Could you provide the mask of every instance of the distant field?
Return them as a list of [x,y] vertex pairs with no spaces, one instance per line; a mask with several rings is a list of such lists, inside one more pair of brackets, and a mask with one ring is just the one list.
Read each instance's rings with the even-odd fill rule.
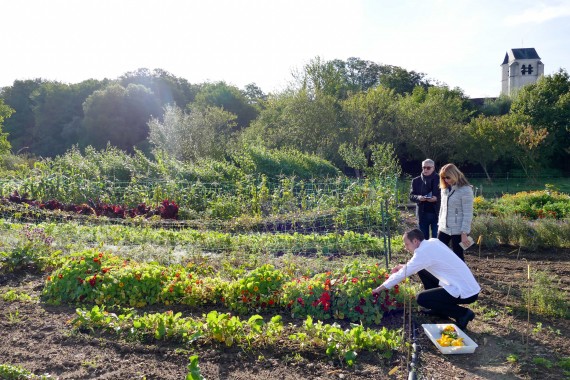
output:
[[[484,174],[467,174],[469,182],[474,186],[475,196],[483,196],[487,198],[493,198],[502,196],[504,194],[521,192],[522,191],[530,191],[543,190],[548,187],[570,195],[570,177],[561,177],[545,176],[532,179],[520,176],[507,176],[495,177],[490,181],[486,178]],[[408,195],[411,178],[407,178],[398,182],[399,198],[399,203],[405,203],[409,202]]]
[[533,179],[518,177],[507,177],[495,178],[490,182],[487,178],[479,178],[469,178],[469,180],[475,187],[477,196],[481,195],[488,198],[497,197],[507,193],[515,193],[525,191],[544,190],[548,185],[548,187],[564,193],[570,193],[570,177],[540,177]]

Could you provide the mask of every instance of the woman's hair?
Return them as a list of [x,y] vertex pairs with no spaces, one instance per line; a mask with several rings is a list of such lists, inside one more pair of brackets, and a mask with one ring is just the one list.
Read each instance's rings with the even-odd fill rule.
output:
[[445,165],[441,168],[439,173],[440,179],[440,188],[443,189],[448,187],[448,186],[444,178],[446,176],[450,177],[458,187],[469,186],[470,184],[464,175],[455,165],[450,163]]

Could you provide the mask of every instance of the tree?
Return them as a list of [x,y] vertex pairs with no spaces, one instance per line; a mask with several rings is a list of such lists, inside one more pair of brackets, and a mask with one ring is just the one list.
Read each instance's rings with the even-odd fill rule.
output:
[[350,142],[354,143],[360,148],[365,149],[373,144],[383,142],[397,143],[397,122],[398,100],[393,91],[382,86],[378,86],[367,91],[355,94],[342,103],[342,108],[347,125],[347,131],[346,135]]
[[485,99],[483,106],[479,110],[483,115],[488,116],[499,116],[508,114],[511,106],[512,100],[508,95],[502,95],[495,99],[489,98]]
[[0,154],[4,154],[10,152],[11,146],[7,139],[8,134],[6,133],[2,132],[3,123],[5,119],[10,117],[14,111],[14,110],[9,107],[5,105],[3,99],[0,99]]
[[345,140],[342,135],[340,111],[336,99],[328,95],[311,96],[304,90],[296,92],[290,90],[269,99],[266,104],[266,108],[262,110],[259,116],[245,132],[242,137],[246,143],[262,141],[267,148],[274,149],[291,148],[299,150],[304,153],[312,153],[335,163],[340,161],[338,154],[338,147]]
[[339,100],[343,100],[358,92],[365,91],[378,85],[379,75],[381,70],[381,66],[373,62],[363,60],[359,58],[352,57],[345,61],[337,59],[330,61],[325,61],[317,56],[304,66],[302,72],[293,74],[295,81],[296,89],[305,91],[311,96],[317,96],[320,94],[331,96]]
[[200,107],[193,105],[189,107],[189,112],[185,112],[177,106],[167,105],[164,110],[164,115],[161,122],[158,118],[153,118],[149,123],[150,134],[149,139],[150,143],[157,149],[165,152],[179,160],[193,162],[205,158],[210,158],[220,160],[225,157],[232,130],[235,126],[236,116],[218,107]]
[[411,95],[402,96],[399,101],[398,124],[398,132],[400,141],[407,147],[410,154],[423,157],[429,157],[437,161],[447,158],[453,154],[456,149],[460,149],[458,142],[462,124],[467,121],[471,112],[465,109],[466,99],[462,92],[456,89],[451,90],[446,87],[430,87],[426,90],[422,87],[416,87]]
[[52,81],[38,80],[15,81],[13,86],[5,88],[2,95],[16,112],[7,125],[10,138],[16,151],[24,150],[33,154],[46,157],[52,157],[61,154],[78,142],[78,136],[77,127],[83,118],[83,110],[82,105],[86,98],[94,91],[101,88],[107,81],[88,80],[77,84],[68,84]]
[[342,158],[349,168],[354,169],[357,179],[361,177],[361,175],[368,166],[368,162],[367,158],[363,149],[353,144],[346,143],[342,143],[339,148],[339,153]]
[[397,66],[386,65],[381,68],[379,84],[387,88],[394,90],[395,93],[400,95],[411,94],[417,86],[421,87],[425,90],[431,86],[430,81],[425,78],[426,74],[413,71],[409,71]]
[[549,132],[545,143],[551,148],[542,152],[551,158],[551,164],[555,167],[570,169],[570,77],[567,71],[560,69],[557,73],[540,78],[537,82],[526,86],[519,90],[512,103],[511,110],[512,115],[528,117],[531,125],[544,128]]
[[259,112],[262,108],[262,104],[267,100],[268,96],[254,83],[250,83],[245,86],[243,93],[248,101],[248,103],[256,107]]
[[200,107],[205,109],[209,107],[214,107],[221,108],[228,112],[233,113],[236,117],[236,122],[235,126],[237,130],[247,127],[258,115],[258,111],[256,107],[252,105],[246,94],[236,87],[229,85],[223,82],[204,84],[201,89],[197,94],[194,102],[194,106]]
[[8,134],[8,138],[15,152],[23,150],[29,150],[33,143],[33,135],[35,126],[34,103],[33,95],[43,82],[40,78],[33,80],[15,80],[12,86],[4,87],[0,95],[6,105],[12,108],[16,112],[7,120],[5,120],[4,131]]
[[392,176],[399,178],[402,171],[393,145],[389,143],[383,143],[379,144],[374,144],[370,147],[371,155],[372,167],[369,167],[366,172],[369,177],[379,177]]
[[473,119],[463,128],[462,132],[459,136],[458,143],[459,149],[456,151],[454,156],[460,161],[468,162],[478,164],[481,166],[486,175],[488,180],[492,181],[489,172],[489,167],[503,157],[509,156],[513,146],[516,140],[513,139],[513,131],[508,122],[506,122],[504,117],[495,116],[487,117],[481,115]]
[[142,85],[152,91],[159,100],[161,106],[168,104],[174,104],[179,107],[184,108],[189,103],[194,101],[196,96],[200,89],[200,85],[192,85],[185,79],[177,77],[165,70],[159,69],[150,70],[146,68],[140,68],[132,72],[128,72],[119,78],[119,83],[126,88],[130,84],[135,84]]
[[135,147],[146,150],[149,129],[147,123],[152,116],[157,116],[162,114],[159,101],[149,89],[141,85],[130,84],[125,88],[118,84],[112,84],[104,89],[96,91],[88,97],[83,106],[84,112],[83,128],[84,132],[81,146],[91,145],[97,149],[104,149],[108,143],[132,154]]

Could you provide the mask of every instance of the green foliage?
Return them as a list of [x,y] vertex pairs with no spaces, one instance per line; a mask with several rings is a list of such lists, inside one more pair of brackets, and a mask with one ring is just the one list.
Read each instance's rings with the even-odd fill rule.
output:
[[518,246],[533,250],[550,247],[570,247],[570,241],[569,234],[570,230],[568,220],[541,219],[534,221],[530,221],[520,216],[515,215],[501,216],[494,216],[486,214],[475,216],[472,227],[472,236],[483,236],[483,245],[490,248],[494,247],[500,244]]
[[523,298],[527,304],[529,304],[533,313],[567,319],[570,319],[570,305],[567,299],[567,294],[561,287],[561,281],[557,276],[552,273],[537,271],[531,272],[532,285],[529,292],[523,292]]
[[14,110],[5,104],[4,105],[4,100],[0,97],[0,155],[4,155],[10,151],[11,146],[7,138],[8,134],[3,132],[3,124],[4,120],[10,117]]
[[385,358],[391,358],[394,349],[401,345],[401,339],[398,331],[388,330],[384,327],[380,330],[365,329],[362,325],[355,325],[350,329],[342,330],[338,324],[325,324],[321,321],[313,322],[313,318],[309,316],[304,322],[302,332],[292,334],[288,337],[292,340],[300,342],[301,346],[309,344],[320,346],[324,348],[327,355],[337,360],[341,363],[345,363],[349,366],[353,365],[357,356],[358,352],[365,350],[372,351],[380,351]]
[[231,156],[236,165],[250,175],[262,176],[264,175],[273,178],[284,176],[297,178],[303,180],[309,180],[315,178],[337,177],[341,172],[328,161],[313,154],[303,153],[298,150],[290,148],[280,149],[267,149],[262,146],[246,145]]
[[399,102],[398,121],[400,139],[408,148],[408,153],[425,157],[430,157],[437,161],[441,161],[453,154],[458,147],[457,143],[460,136],[460,130],[458,126],[466,121],[470,115],[470,111],[465,107],[466,96],[458,90],[451,90],[445,87],[430,87],[426,90],[421,87],[416,87],[411,95],[402,98]]
[[189,372],[186,377],[186,380],[203,380],[205,379],[202,375],[200,371],[198,359],[198,355],[191,355],[189,359],[190,363],[188,365],[188,370]]
[[567,221],[570,216],[570,196],[551,190],[529,192],[521,192],[514,194],[507,194],[496,200],[491,201],[481,197],[475,197],[474,208],[477,215],[473,222],[473,232],[474,236],[484,235],[484,245],[491,247],[500,244],[510,244],[535,249],[542,247],[570,247],[569,223]]
[[[391,143],[397,146],[402,146],[397,124],[398,116],[398,104],[399,100],[392,90],[381,86],[370,89],[363,93],[358,93],[343,101],[342,107],[347,129],[345,145],[354,146],[354,150],[362,149],[362,151],[368,153],[368,147],[379,143]],[[400,156],[406,152],[399,151]],[[367,166],[367,161],[364,166]]]
[[112,84],[101,90],[97,90],[86,99],[83,105],[84,118],[82,126],[81,141],[82,146],[93,146],[98,149],[103,149],[108,143],[133,154],[135,148],[148,150],[147,141],[149,130],[147,123],[151,116],[161,114],[161,104],[155,95],[145,86],[131,83],[125,88],[118,84]]
[[513,101],[511,108],[511,113],[516,116],[527,117],[530,124],[546,128],[548,132],[545,145],[546,146],[545,155],[553,156],[552,167],[567,167],[568,150],[570,146],[569,128],[570,122],[570,76],[566,70],[561,69],[554,74],[541,77],[536,83],[523,87],[517,94]]
[[558,219],[562,219],[570,217],[570,196],[555,191],[543,190],[545,191],[521,192],[514,194],[507,194],[498,199],[495,207],[498,214],[507,215],[517,214],[532,219],[540,219],[548,217]]
[[259,312],[265,309],[272,309],[279,306],[283,285],[286,280],[286,275],[269,264],[265,264],[260,267],[255,269],[237,281],[230,284],[225,292],[224,302],[230,309],[242,314],[249,312]]
[[204,159],[224,160],[232,130],[235,126],[236,116],[220,107],[210,106],[204,107],[190,106],[187,113],[177,106],[167,105],[164,109],[164,114],[162,118],[152,118],[148,124],[149,128],[149,140],[158,152],[162,151],[179,160],[186,162],[194,162]]
[[570,370],[570,357],[564,357],[566,358],[562,358],[558,361],[557,366],[565,370]]
[[288,309],[294,318],[299,318],[311,316],[318,320],[326,320],[332,318],[332,284],[332,273],[328,272],[315,275],[312,277],[304,276],[293,279],[283,285],[283,291],[281,299],[282,305]]
[[24,225],[20,232],[20,236],[15,247],[8,251],[0,251],[0,268],[5,268],[10,271],[14,271],[24,269],[42,270],[48,265],[52,264],[56,261],[57,257],[61,252],[52,247],[53,238],[47,235],[42,228],[33,228],[29,225]]
[[497,98],[486,98],[483,105],[479,110],[483,115],[488,116],[499,116],[507,114],[510,110],[512,99],[507,95],[502,94]]
[[244,132],[241,139],[243,145],[262,145],[270,149],[294,149],[306,153],[312,153],[324,159],[335,163],[339,161],[338,153],[338,147],[344,139],[342,135],[343,131],[340,127],[341,121],[338,100],[329,95],[323,94],[312,96],[308,89],[285,92],[269,99],[266,104],[266,108],[261,111],[259,117]]
[[49,374],[39,375],[35,375],[29,371],[19,366],[15,366],[8,364],[0,364],[0,378],[6,380],[41,380],[56,379]]
[[538,357],[536,357],[532,359],[532,362],[537,365],[542,366],[549,369],[553,367],[553,363],[549,360],[544,358]]
[[365,152],[352,144],[342,143],[339,148],[339,153],[341,157],[345,162],[347,166],[355,170],[357,177],[360,177],[360,173],[368,166],[368,161],[364,153]]
[[340,273],[335,275],[338,282],[334,288],[333,308],[335,319],[347,319],[353,322],[359,322],[366,325],[375,324],[379,324],[384,313],[402,306],[404,300],[400,294],[400,287],[397,286],[390,290],[385,292],[383,296],[372,295],[372,290],[380,285],[387,277],[386,269],[377,264],[365,266],[356,261],[346,265]]
[[370,146],[371,156],[371,160],[374,165],[366,170],[368,177],[375,178],[385,178],[391,176],[399,178],[402,172],[400,164],[395,152],[394,146],[389,143],[383,143],[379,144],[374,144]]
[[[145,314],[141,316],[129,311],[125,314],[111,313],[95,305],[91,310],[77,309],[75,319],[71,322],[75,329],[86,331],[101,329],[126,337],[135,337],[142,340],[185,342],[191,343],[200,340],[208,343],[223,344],[229,347],[236,345],[244,349],[252,349],[274,344],[285,337],[282,319],[279,315],[274,316],[267,322],[259,315],[253,315],[246,320],[213,310],[199,319],[185,318],[179,313],[168,311],[164,313]],[[380,352],[383,357],[390,358],[395,350],[401,346],[402,342],[400,332],[386,329],[376,330],[365,328],[361,325],[353,325],[351,329],[342,330],[338,324],[325,324],[321,321],[313,322],[313,318],[309,316],[302,324],[303,331],[290,334],[288,339],[299,344],[301,350],[310,347],[322,347],[327,355],[352,367],[359,352],[365,350],[373,352]],[[194,376],[198,376],[197,358],[193,358],[189,369],[194,368]]]
[[49,276],[43,291],[43,297],[49,302],[54,304],[67,303],[90,303],[139,307],[161,303],[167,305],[175,303],[193,306],[207,304],[215,304],[221,301],[221,291],[223,284],[219,279],[200,276],[181,267],[173,266],[166,267],[154,263],[142,264],[122,260],[117,256],[95,250],[88,250],[73,255],[69,259],[69,264],[56,270]]
[[[207,83],[202,85],[194,100],[192,107],[203,109],[213,108],[222,109],[227,112],[235,115],[236,125],[237,130],[247,127],[257,116],[258,111],[254,106],[250,104],[244,92],[233,86],[229,85],[222,81],[215,83]],[[215,138],[223,137],[219,135]]]
[[30,302],[32,299],[32,297],[26,293],[18,292],[12,289],[10,289],[3,293],[1,297],[4,301],[11,302]]
[[391,89],[397,94],[401,95],[412,94],[416,87],[420,87],[426,89],[431,86],[430,80],[425,79],[426,75],[427,74],[413,71],[408,71],[398,66],[386,65],[381,69],[380,84],[382,86]]

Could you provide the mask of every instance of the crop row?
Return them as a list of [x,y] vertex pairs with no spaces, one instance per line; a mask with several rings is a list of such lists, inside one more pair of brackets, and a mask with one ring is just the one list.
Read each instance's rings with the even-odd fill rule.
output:
[[306,276],[295,278],[267,263],[234,279],[225,279],[205,273],[195,266],[185,267],[179,265],[165,266],[154,263],[141,263],[125,260],[115,255],[95,250],[88,250],[69,256],[67,264],[52,272],[48,278],[42,295],[49,303],[94,303],[100,305],[142,307],[155,304],[224,307],[239,314],[244,314],[275,310],[279,313],[288,312],[294,317],[305,317],[309,315],[321,320],[334,318],[367,324],[380,324],[383,313],[401,306],[409,291],[406,286],[388,291],[380,297],[372,295],[371,290],[387,278],[387,270],[379,265],[363,265],[355,261],[338,270],[317,274],[311,277]]
[[[169,311],[165,313],[145,313],[141,315],[133,311],[122,314],[107,312],[104,307],[95,306],[90,309],[77,308],[77,317],[71,322],[74,327],[81,331],[98,329],[114,333],[125,338],[135,338],[145,341],[171,341],[185,343],[200,342],[204,343],[223,344],[228,347],[236,345],[244,349],[248,350],[276,344],[285,340],[296,346],[296,351],[308,348],[323,348],[328,356],[352,367],[358,353],[365,350],[382,353],[383,357],[390,358],[395,350],[399,348],[402,342],[400,331],[384,329],[377,330],[354,324],[349,329],[342,329],[338,323],[327,324],[308,316],[299,327],[291,325],[285,329],[280,315],[275,315],[266,323],[263,317],[256,314],[246,319],[212,310],[201,318],[184,318],[180,312],[176,313]],[[286,331],[290,331],[290,335],[284,335]]]

